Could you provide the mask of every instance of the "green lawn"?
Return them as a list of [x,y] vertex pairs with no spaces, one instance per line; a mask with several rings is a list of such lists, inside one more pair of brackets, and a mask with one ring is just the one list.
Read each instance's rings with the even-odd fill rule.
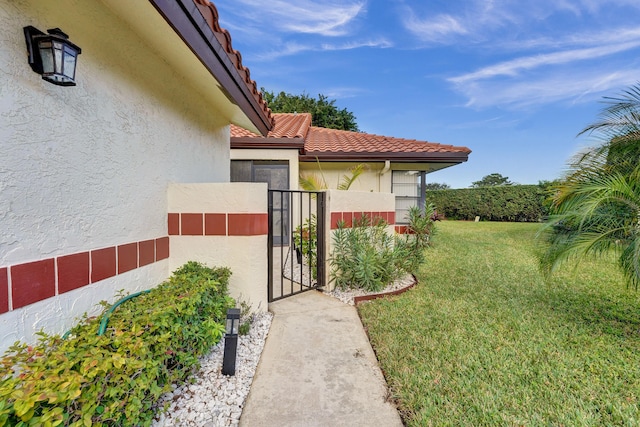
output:
[[570,266],[545,283],[538,269],[536,253],[541,249],[535,239],[539,224],[505,223],[439,222],[433,247],[418,275],[419,285],[399,297],[362,304],[359,310],[394,397],[408,426],[541,426],[640,425],[640,292],[626,286],[613,258],[581,263],[576,270]]

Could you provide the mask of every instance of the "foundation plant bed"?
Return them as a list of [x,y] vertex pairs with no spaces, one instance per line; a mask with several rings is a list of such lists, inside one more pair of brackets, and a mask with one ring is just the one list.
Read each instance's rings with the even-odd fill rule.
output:
[[[97,335],[102,316],[86,319],[72,329],[66,337],[44,335],[35,346],[17,343],[3,356],[0,374],[0,426],[57,426],[89,426],[94,425],[117,426],[150,426],[157,409],[155,405],[161,395],[172,389],[172,384],[184,381],[198,368],[199,358],[221,339],[224,332],[226,309],[235,305],[226,292],[230,271],[225,268],[212,269],[191,261],[174,272],[172,277],[149,292],[123,302],[110,316],[105,332]],[[105,312],[110,307],[105,303]]]
[[445,221],[439,224],[437,235],[425,261],[416,274],[421,285],[396,298],[385,298],[359,305],[358,309],[398,407],[407,426],[452,425],[577,426],[640,425],[640,291],[627,287],[613,255],[579,263],[578,269],[568,265],[545,282],[540,272],[538,258],[545,243],[535,239],[540,224]]

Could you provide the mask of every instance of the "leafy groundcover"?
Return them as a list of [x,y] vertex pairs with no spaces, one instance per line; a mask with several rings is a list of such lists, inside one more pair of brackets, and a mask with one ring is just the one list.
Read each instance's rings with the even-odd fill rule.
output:
[[[70,331],[67,338],[42,334],[38,343],[32,346],[17,343],[6,352],[2,359],[0,390],[0,426],[54,426],[58,425],[81,426],[101,425],[134,426],[150,426],[154,415],[154,404],[162,394],[170,390],[172,383],[186,379],[198,366],[198,357],[206,353],[223,335],[226,310],[235,303],[226,293],[230,271],[225,268],[209,268],[194,262],[189,262],[174,272],[169,279],[147,293],[122,303],[110,316],[106,331],[101,337],[97,334],[102,316],[86,318]],[[111,307],[105,305],[105,312]]]

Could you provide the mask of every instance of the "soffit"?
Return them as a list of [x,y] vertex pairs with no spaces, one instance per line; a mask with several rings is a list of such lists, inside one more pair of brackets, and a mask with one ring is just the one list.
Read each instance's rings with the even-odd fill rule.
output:
[[[157,0],[141,1],[119,0],[101,0],[115,13],[161,57],[175,69],[196,90],[210,103],[215,110],[230,122],[259,134],[265,134],[272,125],[271,114],[249,74],[249,70],[242,66],[240,54],[231,47],[231,39],[227,32],[217,27],[212,29],[213,22],[217,23],[217,13],[214,6],[205,0]],[[162,15],[163,13],[181,17],[183,22],[170,22],[171,16]],[[203,11],[210,11],[211,15],[207,18],[203,16]]]

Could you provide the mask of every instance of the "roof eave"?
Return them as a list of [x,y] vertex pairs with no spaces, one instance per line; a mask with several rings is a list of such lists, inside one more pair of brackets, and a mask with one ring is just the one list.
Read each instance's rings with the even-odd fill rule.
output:
[[256,127],[264,137],[272,127],[272,122],[259,105],[235,66],[199,10],[193,0],[149,0],[158,11],[198,58],[211,74],[221,85],[224,93],[228,95],[229,100],[238,106]]
[[231,149],[297,149],[301,154],[304,148],[304,140],[300,138],[277,138],[243,137],[231,137],[230,146]]
[[468,161],[468,152],[443,152],[429,153],[403,152],[399,153],[377,152],[330,152],[332,153],[307,151],[304,155],[300,156],[300,161],[318,161],[347,162],[360,161],[364,162],[369,161],[377,161],[388,160],[394,162],[407,162],[420,163],[424,162],[447,163],[460,163]]

